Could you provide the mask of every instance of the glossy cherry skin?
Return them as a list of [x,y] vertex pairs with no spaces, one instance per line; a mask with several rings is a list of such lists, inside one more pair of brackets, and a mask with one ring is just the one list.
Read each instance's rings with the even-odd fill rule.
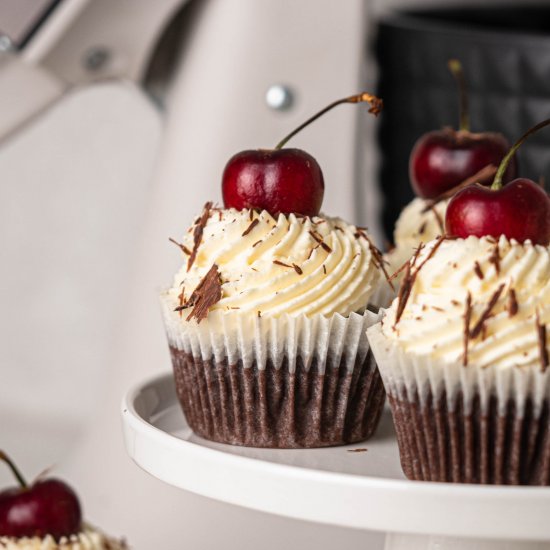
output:
[[319,214],[324,194],[324,179],[320,166],[312,156],[303,150],[292,148],[269,150],[247,150],[236,154],[228,162],[222,175],[222,192],[225,207],[240,209],[253,208],[264,209],[274,215],[281,213],[293,213],[311,216]]
[[491,236],[497,238],[501,235],[522,242],[528,239],[534,243],[546,246],[550,244],[550,198],[542,188],[530,179],[518,178],[504,186],[498,191],[476,184],[467,187],[460,191],[452,198],[447,207],[445,220],[446,230],[449,235],[464,238],[473,235],[478,237]]
[[0,536],[13,537],[44,537],[49,534],[57,541],[64,536],[69,536],[80,531],[82,522],[81,508],[77,497],[73,490],[65,483],[56,479],[46,479],[35,483],[27,488],[11,488],[0,492]]
[[[509,143],[503,135],[498,133],[474,133],[449,129],[427,133],[417,141],[410,156],[409,169],[409,174],[412,186],[418,197],[433,199],[463,182],[474,175],[486,166],[491,164],[497,167],[510,148]],[[516,163],[514,158],[509,166],[503,179],[505,183],[516,176]]]

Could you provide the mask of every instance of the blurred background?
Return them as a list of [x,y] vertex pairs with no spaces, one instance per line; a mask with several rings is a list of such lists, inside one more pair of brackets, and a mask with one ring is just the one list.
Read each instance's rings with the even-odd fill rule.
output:
[[[125,536],[136,550],[195,548],[318,548],[382,548],[383,536],[282,519],[211,501],[164,485],[137,468],[124,452],[119,419],[120,399],[131,386],[170,368],[157,302],[159,288],[171,281],[180,259],[167,237],[179,238],[206,200],[221,201],[220,178],[227,158],[241,149],[274,146],[286,133],[330,101],[362,90],[379,91],[386,108],[377,121],[358,107],[342,107],[305,130],[291,144],[314,154],[324,170],[326,189],[323,211],[369,227],[381,247],[391,240],[394,220],[412,195],[408,180],[408,156],[415,140],[426,131],[458,123],[456,86],[445,65],[451,56],[462,60],[470,90],[472,130],[502,131],[512,142],[526,129],[550,114],[550,9],[546,2],[429,0],[299,0],[1,0],[0,5],[0,245],[3,269],[0,274],[0,446],[13,456],[30,478],[51,464],[79,490],[87,518],[112,534]],[[550,163],[547,133],[541,132],[522,149],[519,159],[522,175],[536,179],[548,177]],[[12,483],[7,472],[0,468],[0,487]]]

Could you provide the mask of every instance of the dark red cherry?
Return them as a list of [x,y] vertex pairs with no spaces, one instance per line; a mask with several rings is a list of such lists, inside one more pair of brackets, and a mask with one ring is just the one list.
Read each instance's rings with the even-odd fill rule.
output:
[[82,515],[79,500],[75,493],[67,484],[60,480],[51,478],[39,480],[31,485],[27,484],[6,454],[0,451],[0,459],[7,463],[20,483],[20,487],[8,488],[0,492],[0,536],[13,537],[43,537],[50,535],[57,541],[64,536],[68,537],[79,532],[82,525]]
[[529,135],[550,124],[550,118],[538,124],[527,132],[514,144],[501,163],[490,188],[475,184],[466,187],[454,195],[446,209],[446,230],[449,235],[465,238],[471,235],[479,237],[490,236],[497,238],[502,235],[520,242],[530,240],[534,243],[546,246],[550,245],[550,199],[546,191],[532,180],[521,178],[516,179],[503,186],[502,179],[509,163],[515,152]]
[[[420,137],[413,147],[409,161],[409,175],[413,189],[420,198],[433,199],[458,186],[476,175],[489,165],[498,166],[510,148],[509,142],[502,134],[494,132],[472,133],[470,129],[466,83],[460,62],[452,58],[449,62],[449,67],[458,84],[460,104],[460,129],[456,131],[450,128],[429,132]],[[517,171],[515,159],[509,164],[503,180],[508,181],[515,177]],[[489,185],[492,180],[478,182]]]
[[371,105],[369,112],[376,115],[382,110],[382,100],[368,93],[361,93],[332,103],[310,118],[287,136],[273,149],[248,150],[237,153],[228,162],[222,175],[222,194],[225,207],[238,209],[253,208],[264,209],[275,215],[279,213],[293,213],[310,216],[317,215],[320,210],[324,193],[324,180],[321,168],[315,159],[308,153],[299,149],[283,148],[287,141],[306,126],[334,107],[341,104],[367,102]]

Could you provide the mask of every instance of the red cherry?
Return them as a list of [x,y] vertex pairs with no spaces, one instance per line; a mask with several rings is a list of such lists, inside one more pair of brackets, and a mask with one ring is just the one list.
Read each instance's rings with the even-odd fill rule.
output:
[[529,239],[535,244],[550,245],[550,199],[546,192],[532,180],[520,178],[514,180],[503,187],[502,182],[503,176],[515,152],[529,136],[544,127],[550,125],[550,119],[546,119],[527,131],[511,148],[500,164],[491,187],[487,188],[474,184],[466,187],[455,195],[448,204],[446,212],[446,230],[450,235],[465,238],[470,235],[481,237],[490,235],[497,238],[501,235],[522,242]]
[[64,482],[53,478],[40,480],[28,486],[8,457],[0,450],[0,459],[4,460],[10,467],[22,486],[18,488],[9,488],[0,492],[0,536],[13,537],[44,537],[49,534],[57,541],[62,537],[78,533],[82,525],[82,517],[80,504],[74,491]]
[[260,150],[249,150],[238,153],[229,160],[225,168],[222,179],[222,191],[225,206],[239,209],[252,208],[264,209],[274,213],[297,213],[308,216],[313,216],[319,214],[324,194],[324,179],[320,166],[310,154],[300,149],[288,149]]
[[[422,198],[432,199],[457,186],[489,165],[498,166],[510,148],[510,144],[502,134],[492,132],[480,133],[473,133],[462,130],[457,132],[451,129],[430,132],[421,137],[416,143],[411,154],[409,165],[410,179],[415,193]],[[514,160],[509,166],[504,178],[506,182],[516,176],[516,164]]]
[[371,105],[369,112],[377,115],[382,109],[382,100],[368,93],[363,93],[335,101],[313,116],[288,135],[273,149],[243,151],[234,155],[228,162],[222,175],[222,193],[225,207],[238,209],[253,208],[265,209],[272,214],[291,213],[313,216],[319,214],[324,194],[324,179],[320,166],[311,155],[301,149],[282,149],[287,141],[306,126],[334,107],[341,104],[367,102]]
[[[510,148],[510,144],[502,134],[493,132],[473,133],[469,131],[468,99],[464,74],[460,62],[455,59],[450,59],[448,65],[458,84],[460,107],[460,131],[455,131],[450,128],[429,132],[420,137],[413,147],[409,162],[409,176],[415,193],[422,198],[433,199],[454,188],[472,177],[489,165],[498,166]],[[506,182],[516,176],[516,164],[515,159],[509,166],[504,178]],[[480,183],[490,183],[490,181],[480,181]]]
[[450,235],[465,238],[471,235],[479,237],[490,236],[497,238],[501,235],[522,242],[529,239],[535,244],[550,245],[550,199],[544,190],[530,179],[518,178],[498,190],[489,189],[478,184],[474,184],[460,191],[451,200],[446,209],[446,230]]

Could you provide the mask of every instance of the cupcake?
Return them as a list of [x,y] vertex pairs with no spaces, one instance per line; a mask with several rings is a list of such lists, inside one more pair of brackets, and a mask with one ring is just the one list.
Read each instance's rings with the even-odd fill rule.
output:
[[[366,330],[388,394],[396,429],[402,467],[407,477],[416,480],[474,483],[550,485],[550,375],[546,326],[550,321],[550,252],[548,247],[504,237],[470,236],[466,238],[440,238],[420,247],[408,265],[400,291],[382,321]],[[482,193],[501,193],[480,188]]]
[[384,389],[365,335],[366,328],[380,320],[379,306],[389,302],[390,287],[383,274],[380,255],[365,231],[336,218],[290,214],[273,215],[264,210],[227,208],[219,209],[208,204],[178,245],[183,252],[184,261],[171,287],[161,294],[161,302],[174,371],[177,394],[189,425],[198,436],[222,443],[260,447],[283,448],[316,447],[351,443],[367,439],[376,428],[385,398]]
[[382,101],[366,92],[331,103],[283,139],[274,149],[243,150],[229,160],[222,175],[223,208],[215,208],[209,202],[178,245],[185,259],[170,288],[161,294],[162,309],[172,360],[177,394],[190,427],[198,435],[217,442],[258,447],[283,448],[322,447],[356,442],[368,438],[377,427],[385,397],[383,386],[366,337],[366,328],[380,320],[379,306],[388,305],[393,291],[381,254],[363,228],[319,214],[324,192],[324,180],[321,168],[312,156],[301,149],[283,148],[287,141],[304,127],[335,106],[346,103],[370,103],[369,113],[378,114]]
[[27,484],[16,466],[4,452],[0,451],[0,460],[6,463],[19,483],[19,487],[13,487],[0,491],[0,550],[128,550],[126,543],[107,536],[99,530],[82,521],[81,508],[78,497],[70,486],[58,479],[40,477],[31,484]]

